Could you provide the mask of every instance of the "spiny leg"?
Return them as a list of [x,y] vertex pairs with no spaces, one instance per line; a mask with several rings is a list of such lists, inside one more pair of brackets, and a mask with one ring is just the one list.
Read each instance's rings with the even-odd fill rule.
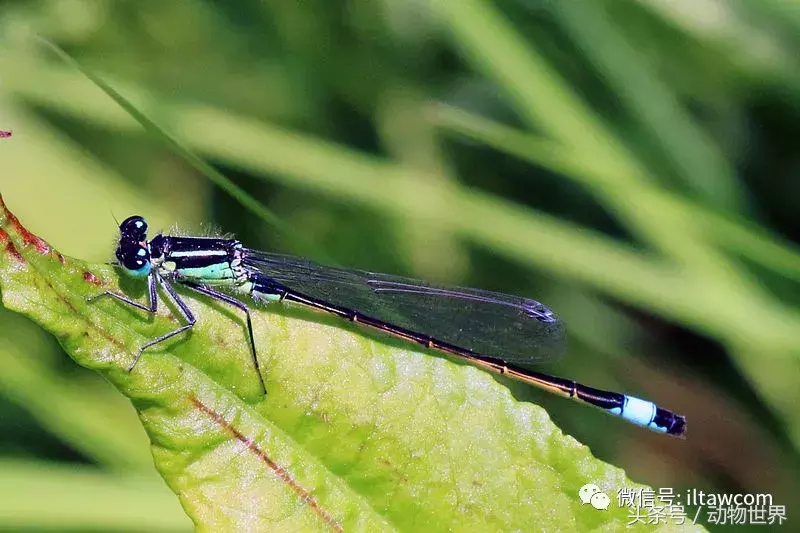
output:
[[181,284],[197,292],[218,300],[225,302],[238,308],[244,312],[246,316],[246,321],[253,363],[259,377],[263,393],[266,394],[266,387],[261,373],[256,351],[250,311],[246,305],[238,300],[228,295],[198,284],[183,281]]
[[157,288],[157,283],[160,283],[168,292],[175,302],[181,311],[184,317],[189,323],[171,332],[146,343],[140,347],[133,361],[126,369],[130,373],[138,362],[144,350],[192,327],[196,321],[194,316],[186,305],[170,285],[155,272],[151,272],[148,276],[148,285],[149,305],[146,306],[127,297],[128,296],[111,291],[107,291],[87,299],[90,302],[104,296],[110,296],[122,302],[153,314],[157,312],[158,305]]
[[107,290],[102,293],[87,298],[87,302],[92,302],[104,296],[110,296],[122,302],[153,314],[157,313],[157,307],[158,303],[156,291],[156,272],[151,272],[148,276],[149,305],[146,306],[127,297],[126,295]]
[[174,289],[169,282],[164,279],[155,273],[154,276],[160,284],[168,293],[176,304],[188,323],[172,331],[146,343],[140,348],[133,362],[127,369],[130,372],[134,368],[141,356],[143,351],[147,348],[164,341],[176,335],[193,327],[196,323],[196,319],[191,311]]

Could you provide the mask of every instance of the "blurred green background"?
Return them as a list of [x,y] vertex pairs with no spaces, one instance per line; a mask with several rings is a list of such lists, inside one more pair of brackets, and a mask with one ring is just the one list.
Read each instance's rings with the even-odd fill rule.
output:
[[[800,179],[800,59],[800,6],[790,0],[503,0],[116,1],[0,1],[0,127],[14,135],[0,141],[0,193],[22,221],[65,254],[99,263],[112,258],[117,219],[136,213],[147,216],[153,229],[219,227],[253,246],[363,268],[525,295],[544,301],[569,324],[569,355],[542,371],[648,398],[688,416],[688,440],[669,439],[625,424],[585,407],[510,383],[516,397],[545,405],[558,425],[639,482],[680,491],[696,487],[709,492],[768,493],[789,512],[786,527],[792,528],[800,495],[800,251]],[[186,531],[192,526],[152,467],[146,438],[131,407],[104,380],[72,363],[55,340],[25,319],[0,309],[0,530]],[[38,34],[56,42],[245,191],[282,223],[246,208],[147,132],[92,83],[36,40]]]

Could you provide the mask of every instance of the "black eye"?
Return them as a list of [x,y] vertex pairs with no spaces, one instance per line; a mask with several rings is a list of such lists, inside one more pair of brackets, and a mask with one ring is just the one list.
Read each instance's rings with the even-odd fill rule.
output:
[[143,275],[149,273],[150,261],[150,257],[147,249],[135,241],[122,241],[118,246],[116,252],[116,256],[123,268],[133,275]]
[[140,216],[137,215],[126,218],[120,225],[120,232],[122,240],[128,240],[141,241],[145,240],[148,226],[144,218]]

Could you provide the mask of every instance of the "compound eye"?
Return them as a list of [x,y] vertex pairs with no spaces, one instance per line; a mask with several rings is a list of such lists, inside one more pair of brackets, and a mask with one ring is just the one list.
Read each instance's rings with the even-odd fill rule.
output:
[[122,267],[132,276],[145,276],[149,273],[151,266],[149,253],[145,247],[141,246],[138,242],[131,241],[124,243],[120,243],[116,251],[116,255]]
[[134,215],[125,219],[120,225],[120,233],[123,239],[128,239],[136,241],[141,241],[145,240],[148,226],[144,218],[138,215]]

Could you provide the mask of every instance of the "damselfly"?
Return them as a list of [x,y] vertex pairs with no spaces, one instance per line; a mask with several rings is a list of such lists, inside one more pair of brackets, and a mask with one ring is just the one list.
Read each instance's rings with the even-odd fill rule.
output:
[[122,269],[129,275],[148,280],[149,305],[144,305],[118,293],[107,291],[89,300],[106,295],[154,314],[158,304],[157,288],[159,284],[172,299],[187,323],[142,345],[127,370],[132,371],[144,350],[193,327],[197,319],[172,285],[177,284],[240,309],[245,315],[253,364],[265,393],[263,377],[259,366],[249,307],[233,295],[245,295],[260,303],[282,301],[304,305],[418,343],[424,347],[446,353],[497,374],[506,375],[549,392],[586,403],[633,423],[663,433],[681,436],[685,430],[685,418],[645,400],[619,393],[601,390],[532,370],[529,365],[558,356],[563,348],[564,326],[547,307],[534,300],[482,290],[440,286],[390,275],[322,266],[303,259],[248,249],[235,239],[157,235],[148,241],[146,220],[134,215],[121,222],[116,256]]

